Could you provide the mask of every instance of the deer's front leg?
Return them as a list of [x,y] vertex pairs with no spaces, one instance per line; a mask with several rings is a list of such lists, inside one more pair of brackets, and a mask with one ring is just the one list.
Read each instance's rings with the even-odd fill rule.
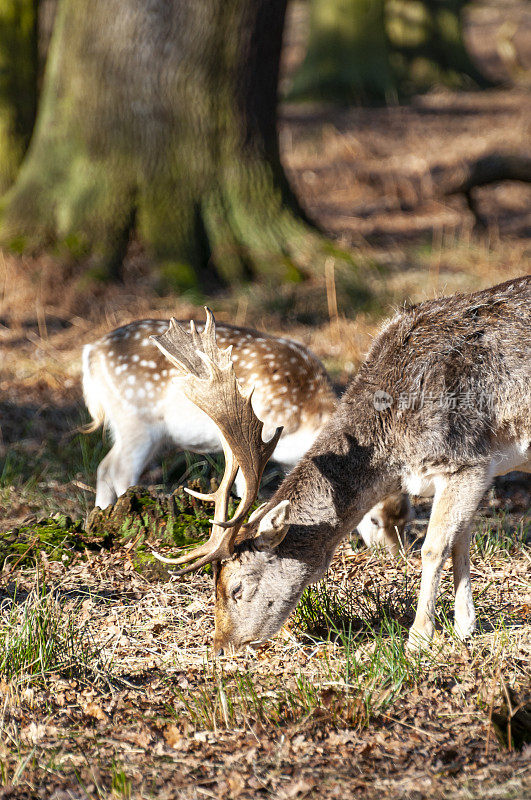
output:
[[460,639],[464,640],[471,636],[475,629],[476,617],[471,587],[470,572],[470,550],[471,532],[469,524],[468,530],[455,540],[452,550],[452,561],[455,595],[454,631]]
[[416,616],[410,632],[408,645],[410,649],[417,649],[431,639],[434,628],[435,606],[442,569],[448,556],[452,554],[454,575],[455,597],[455,630],[461,638],[471,634],[475,626],[475,615],[470,584],[470,570],[469,549],[470,537],[469,528],[478,505],[491,480],[487,467],[463,470],[458,473],[440,477],[435,496],[425,541],[422,547],[422,577]]

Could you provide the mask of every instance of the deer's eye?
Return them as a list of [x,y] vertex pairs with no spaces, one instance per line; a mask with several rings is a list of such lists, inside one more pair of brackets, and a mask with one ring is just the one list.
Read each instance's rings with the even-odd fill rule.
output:
[[371,516],[370,521],[371,523],[377,527],[379,527],[379,522],[376,518],[372,517]]
[[230,593],[231,599],[235,601],[241,599],[242,595],[242,584],[243,583],[239,582],[232,588],[231,587]]

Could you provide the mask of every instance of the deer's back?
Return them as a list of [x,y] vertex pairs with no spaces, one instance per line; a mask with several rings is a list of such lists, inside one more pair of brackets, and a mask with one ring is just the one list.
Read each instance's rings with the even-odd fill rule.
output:
[[432,462],[453,460],[457,463],[472,462],[492,451],[493,442],[529,441],[531,421],[529,382],[531,371],[530,331],[531,327],[531,278],[525,276],[480,292],[429,301],[404,309],[389,322],[375,341],[360,372],[347,391],[341,414],[349,419],[354,405],[357,432],[361,440],[368,439],[383,448],[398,454],[399,459]]
[[[163,333],[169,325],[165,320],[138,320],[114,330],[86,347],[84,355],[84,374],[85,396],[93,417],[98,415],[92,410],[90,399],[97,391],[111,427],[119,427],[121,419],[137,417],[150,424],[170,427],[183,425],[182,414],[202,417],[196,423],[210,429],[212,425],[183,395],[179,382],[174,381],[177,372],[150,339],[150,335]],[[249,329],[220,324],[215,327],[219,347],[233,346],[232,356],[237,377],[244,386],[254,385],[253,406],[267,428],[274,430],[279,425],[284,425],[284,435],[318,430],[334,410],[337,402],[327,374],[320,361],[304,347],[290,340],[269,336]],[[202,330],[202,324],[197,322],[197,329]]]

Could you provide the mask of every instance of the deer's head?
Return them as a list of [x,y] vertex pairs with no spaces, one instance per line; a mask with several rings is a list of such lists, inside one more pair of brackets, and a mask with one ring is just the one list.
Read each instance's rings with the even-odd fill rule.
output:
[[[254,413],[251,402],[252,390],[244,391],[236,379],[231,359],[231,347],[221,351],[216,344],[214,317],[207,308],[207,321],[203,332],[198,332],[193,323],[189,333],[172,318],[168,332],[151,338],[179,371],[186,396],[212,418],[219,428],[225,459],[225,471],[219,487],[215,493],[203,494],[188,489],[189,494],[214,504],[214,516],[210,538],[206,543],[176,559],[159,558],[165,562],[181,566],[180,574],[186,574],[208,563],[213,563],[215,576],[215,649],[219,651],[231,645],[237,648],[247,643],[269,638],[279,629],[297,603],[306,583],[301,575],[300,565],[288,553],[280,555],[278,550],[289,528],[289,499],[264,505],[254,512],[247,523],[243,522],[256,498],[264,468],[280,437],[283,428],[279,428],[267,443],[262,438],[263,424]],[[245,485],[243,496],[232,518],[228,520],[228,499],[238,468],[242,473]]]

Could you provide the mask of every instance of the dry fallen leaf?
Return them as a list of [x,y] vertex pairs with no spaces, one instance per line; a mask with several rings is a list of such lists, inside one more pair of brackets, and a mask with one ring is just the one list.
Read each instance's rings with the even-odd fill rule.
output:
[[286,798],[301,798],[308,794],[315,786],[315,782],[301,777],[300,779],[293,781],[283,789],[283,793]]
[[172,724],[168,724],[163,731],[163,735],[166,742],[168,746],[173,748],[178,749],[182,743],[184,738],[179,730],[176,725]]
[[245,782],[241,775],[237,773],[234,773],[227,778],[227,783],[230,789],[230,797],[238,797],[242,793],[245,788]]
[[97,703],[91,701],[87,703],[83,706],[83,710],[86,715],[94,718],[100,721],[105,721],[109,719],[108,715],[105,712]]

